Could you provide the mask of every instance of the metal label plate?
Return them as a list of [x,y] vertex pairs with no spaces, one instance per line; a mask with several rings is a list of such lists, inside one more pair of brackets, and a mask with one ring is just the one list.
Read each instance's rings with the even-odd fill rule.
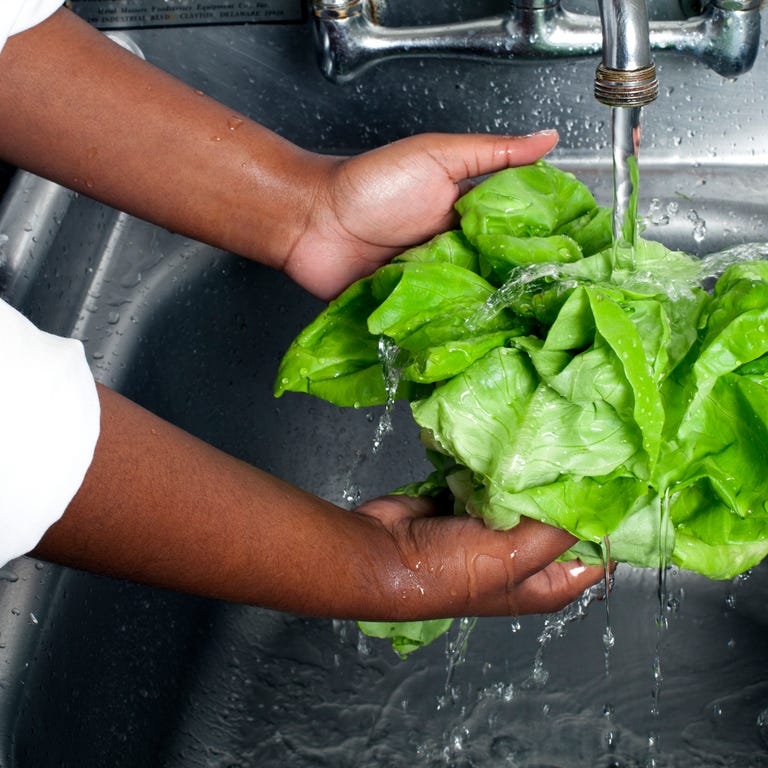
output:
[[66,5],[84,19],[99,29],[119,29],[153,27],[222,24],[299,22],[305,20],[303,0],[69,0]]

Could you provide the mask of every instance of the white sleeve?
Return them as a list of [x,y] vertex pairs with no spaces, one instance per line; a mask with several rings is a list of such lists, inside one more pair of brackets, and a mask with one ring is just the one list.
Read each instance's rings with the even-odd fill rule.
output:
[[41,331],[4,301],[0,300],[0,567],[12,559],[33,549],[47,529],[61,516],[80,486],[92,460],[100,425],[100,408],[94,380],[87,364],[83,347],[79,341],[55,336]]
[[62,6],[64,0],[0,0],[0,49],[1,51],[8,37],[32,27],[46,19]]

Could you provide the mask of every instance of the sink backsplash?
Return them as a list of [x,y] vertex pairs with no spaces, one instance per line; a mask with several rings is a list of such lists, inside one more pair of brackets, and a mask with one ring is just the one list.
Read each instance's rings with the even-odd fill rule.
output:
[[[561,137],[555,157],[594,151],[596,160],[610,162],[609,110],[595,102],[592,91],[596,59],[510,64],[423,59],[384,62],[348,85],[334,85],[324,80],[317,66],[311,31],[308,24],[150,29],[129,32],[150,60],[307,148],[350,153],[420,131],[480,131],[525,133],[544,127],[557,127]],[[765,164],[768,159],[768,93],[762,85],[768,72],[764,43],[752,71],[734,80],[721,77],[697,62],[667,52],[655,54],[661,90],[658,100],[644,110],[641,161],[657,162]],[[429,3],[412,3],[406,16],[403,3],[388,3],[386,23],[449,22],[463,17],[456,3],[443,4],[440,11],[428,12]],[[651,14],[667,18],[680,16],[675,4],[651,4]],[[486,2],[475,13],[503,13],[506,3]],[[596,13],[595,4],[579,2],[578,11]]]

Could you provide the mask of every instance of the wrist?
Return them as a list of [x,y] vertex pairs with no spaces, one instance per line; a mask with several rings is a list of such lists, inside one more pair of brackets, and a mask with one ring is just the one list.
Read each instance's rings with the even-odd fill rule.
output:
[[[232,223],[230,249],[243,256],[289,274],[292,257],[298,243],[305,242],[324,195],[323,191],[328,185],[328,171],[331,159],[303,149],[272,133],[266,140],[263,135],[257,137],[257,146],[255,152],[247,152],[247,159],[240,163],[241,191],[237,195],[237,217]],[[254,124],[257,131],[266,130]],[[296,276],[290,275],[300,283]]]
[[343,158],[307,153],[303,158],[298,158],[300,165],[295,171],[294,182],[301,198],[296,209],[287,217],[290,228],[287,236],[282,239],[283,252],[279,268],[295,282],[320,299],[329,300],[338,295],[358,275],[347,275],[347,263],[350,250],[356,248],[353,236],[340,227],[334,208],[334,189],[339,172],[343,167]]

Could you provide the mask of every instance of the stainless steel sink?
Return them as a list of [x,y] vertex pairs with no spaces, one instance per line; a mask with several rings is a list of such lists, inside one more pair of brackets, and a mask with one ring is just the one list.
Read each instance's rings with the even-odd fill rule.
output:
[[[664,605],[659,604],[657,574],[620,567],[608,606],[616,645],[606,660],[602,638],[606,625],[606,603],[594,602],[580,621],[481,619],[470,635],[463,662],[451,670],[442,641],[401,663],[385,644],[362,638],[352,623],[313,620],[157,590],[21,559],[0,573],[0,767],[54,766],[260,766],[527,766],[768,766],[768,567],[760,566],[745,580],[713,583],[684,574],[669,574]],[[406,411],[395,409],[394,430],[375,456],[370,451],[379,413],[375,409],[346,412],[298,395],[273,401],[270,388],[281,354],[321,305],[277,273],[152,226],[20,173],[0,206],[0,285],[9,299],[46,330],[83,338],[97,378],[210,443],[340,504],[350,495],[372,496],[423,475],[426,462]],[[136,31],[130,34],[147,58],[306,147],[323,151],[357,151],[421,130],[526,132],[541,126],[559,127],[562,140],[551,161],[576,172],[605,204],[610,202],[608,115],[590,96],[594,61],[501,65],[436,60],[387,63],[346,88],[325,83],[316,67],[308,23]],[[700,254],[740,242],[768,241],[768,126],[764,86],[768,63],[762,53],[752,73],[727,83],[698,65],[659,54],[662,97],[646,111],[641,159],[640,210],[648,219],[646,235]],[[442,21],[461,13],[460,3],[441,5]],[[415,21],[431,20],[426,0],[413,9]],[[506,3],[485,2],[482,12],[502,12]]]

